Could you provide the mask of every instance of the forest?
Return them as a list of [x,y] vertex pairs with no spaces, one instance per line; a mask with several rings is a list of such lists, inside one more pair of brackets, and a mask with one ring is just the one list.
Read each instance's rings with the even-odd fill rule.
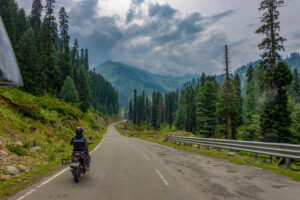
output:
[[58,24],[54,12],[55,4],[55,0],[46,0],[44,6],[41,0],[33,0],[31,12],[27,15],[24,9],[19,7],[15,0],[0,0],[0,14],[9,36],[16,55],[23,79],[24,85],[21,89],[34,95],[39,96],[44,96],[48,95],[57,97],[67,102],[78,106],[83,112],[87,112],[91,107],[105,114],[118,114],[119,108],[118,99],[118,95],[110,83],[105,80],[101,75],[95,73],[95,70],[89,71],[89,54],[88,49],[79,47],[79,42],[76,38],[72,47],[70,45],[69,24],[69,17],[64,7],[60,7],[58,15]]
[[133,98],[130,100],[128,110],[128,120],[139,126],[145,125],[149,128],[157,130],[164,126],[168,125],[171,130],[182,130],[193,133],[198,136],[205,137],[233,139],[257,141],[289,143],[300,143],[300,80],[298,70],[295,68],[291,70],[287,62],[283,60],[281,54],[284,50],[284,43],[286,39],[280,36],[279,8],[285,6],[284,1],[276,1],[262,0],[258,11],[264,12],[261,18],[261,25],[255,33],[264,35],[264,38],[258,47],[261,52],[261,61],[254,65],[247,66],[246,81],[244,88],[244,94],[242,94],[241,81],[241,77],[236,73],[230,73],[230,57],[235,56],[230,54],[230,48],[226,44],[224,48],[225,77],[222,83],[216,80],[216,76],[212,76],[203,74],[200,78],[186,83],[182,89],[164,94],[155,91],[150,98],[145,96],[144,91],[139,95],[137,90],[133,90]]

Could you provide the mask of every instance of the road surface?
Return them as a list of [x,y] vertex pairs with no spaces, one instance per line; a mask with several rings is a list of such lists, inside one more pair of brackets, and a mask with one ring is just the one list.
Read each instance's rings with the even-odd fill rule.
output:
[[115,130],[113,126],[110,126],[107,133],[101,143],[95,149],[92,155],[91,171],[82,178],[79,183],[74,183],[72,175],[68,168],[63,169],[13,196],[7,199],[16,200],[96,200],[189,200],[195,199],[204,200],[219,200],[228,199],[245,200],[250,199],[277,200],[299,200],[300,194],[300,183],[291,180],[287,178],[276,175],[272,172],[253,167],[236,165],[224,160],[188,152],[157,144],[137,139],[122,136]]

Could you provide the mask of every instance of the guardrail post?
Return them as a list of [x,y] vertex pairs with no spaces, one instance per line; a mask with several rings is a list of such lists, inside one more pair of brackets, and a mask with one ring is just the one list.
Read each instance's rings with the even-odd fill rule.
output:
[[285,165],[287,168],[290,167],[291,163],[291,159],[289,158],[285,158]]
[[254,153],[254,158],[257,159],[258,159],[258,153]]
[[273,163],[277,163],[278,161],[278,157],[277,156],[273,156],[272,159],[273,159]]
[[197,148],[200,149],[200,144],[199,145],[198,143]]
[[191,148],[193,145],[191,142],[190,144]]

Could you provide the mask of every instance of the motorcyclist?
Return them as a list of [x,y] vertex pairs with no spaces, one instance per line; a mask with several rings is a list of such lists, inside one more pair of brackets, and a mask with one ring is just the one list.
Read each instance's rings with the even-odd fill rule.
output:
[[[89,171],[90,163],[90,157],[88,149],[88,144],[87,140],[83,135],[83,128],[81,127],[77,127],[76,131],[76,135],[72,137],[71,144],[72,146],[73,144],[73,151],[81,151],[83,149],[86,155],[86,165],[87,169],[85,170]],[[76,142],[81,140],[83,141],[81,142]],[[77,145],[74,144],[76,143]]]

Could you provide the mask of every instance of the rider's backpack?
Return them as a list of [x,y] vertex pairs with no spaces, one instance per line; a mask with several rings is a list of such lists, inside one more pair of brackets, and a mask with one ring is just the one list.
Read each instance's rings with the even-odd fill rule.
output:
[[73,151],[85,151],[85,142],[83,138],[79,138],[81,139],[74,138],[73,141],[73,147],[74,147]]

